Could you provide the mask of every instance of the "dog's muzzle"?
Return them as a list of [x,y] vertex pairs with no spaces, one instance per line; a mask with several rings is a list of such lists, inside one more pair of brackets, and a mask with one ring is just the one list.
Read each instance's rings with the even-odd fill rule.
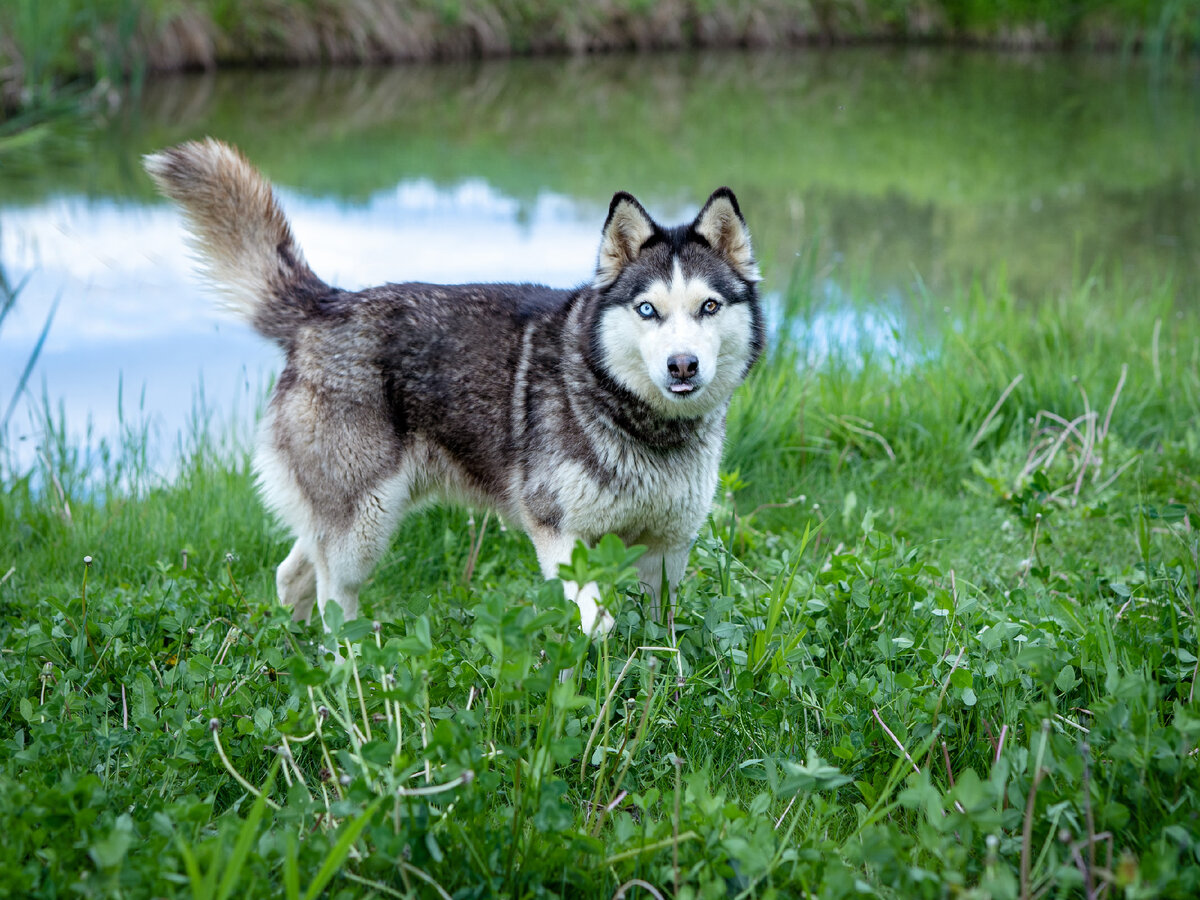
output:
[[692,380],[699,372],[699,360],[694,354],[675,354],[668,357],[667,366],[668,372],[674,381],[669,386],[669,390],[673,393],[681,394],[693,391],[696,386]]

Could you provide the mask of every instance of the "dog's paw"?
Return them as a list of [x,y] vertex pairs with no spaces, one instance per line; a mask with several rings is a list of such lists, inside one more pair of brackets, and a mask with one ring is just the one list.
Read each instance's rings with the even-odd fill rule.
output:
[[340,644],[326,640],[318,644],[318,650],[319,658],[323,660],[332,655],[332,664],[339,664],[345,661],[345,657],[342,654]]
[[611,631],[615,623],[613,616],[599,604],[600,592],[598,586],[593,582],[578,588],[571,582],[565,583],[574,598],[580,613],[581,631],[595,639],[602,638]]
[[589,610],[581,606],[581,627],[584,633],[595,639],[602,639],[611,631],[615,624],[615,619],[607,610],[597,604]]
[[602,638],[608,635],[615,625],[615,619],[607,610],[602,607],[598,607],[598,613],[589,634],[594,638]]

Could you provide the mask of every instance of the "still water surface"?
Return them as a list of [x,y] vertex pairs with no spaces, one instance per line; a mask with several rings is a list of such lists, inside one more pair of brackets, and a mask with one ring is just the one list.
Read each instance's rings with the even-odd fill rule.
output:
[[[899,354],[906,296],[1002,277],[1025,302],[1038,303],[1094,270],[1153,280],[1169,273],[1193,296],[1200,281],[1200,82],[1194,69],[1163,72],[1113,56],[1069,57],[869,49],[820,53],[641,56],[323,71],[229,73],[159,79],[67,162],[0,172],[0,264],[10,284],[27,280],[15,306],[0,324],[0,416],[4,411],[57,298],[59,304],[27,394],[62,408],[70,434],[81,440],[90,422],[93,441],[118,434],[118,398],[128,418],[145,417],[166,446],[190,419],[201,384],[208,404],[248,422],[278,361],[275,349],[217,311],[194,277],[176,213],[156,198],[137,161],[142,153],[186,139],[212,134],[238,144],[276,183],[311,265],[325,279],[348,289],[384,281],[530,280],[566,287],[589,278],[607,202],[615,189],[631,190],[664,223],[689,217],[714,187],[728,183],[740,197],[772,292],[783,291],[798,258],[817,258],[829,307],[809,322],[807,359],[862,340]],[[37,404],[23,400],[9,425],[8,449],[30,460],[41,427]],[[840,304],[849,295],[867,301],[865,311]]]

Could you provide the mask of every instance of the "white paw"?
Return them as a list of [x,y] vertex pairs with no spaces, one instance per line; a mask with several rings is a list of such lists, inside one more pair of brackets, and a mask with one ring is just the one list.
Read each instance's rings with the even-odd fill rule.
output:
[[[584,633],[594,638],[602,638],[610,632],[615,623],[614,617],[597,602],[600,595],[598,587],[595,583],[589,583],[575,593],[575,600],[580,612],[581,628]],[[574,583],[567,582],[568,589],[574,588]]]
[[341,663],[345,661],[340,649],[340,645],[327,640],[323,640],[317,646],[319,659],[324,660],[328,655],[332,654],[334,664]]
[[584,617],[581,610],[581,624],[584,632],[594,638],[602,638],[610,632],[615,624],[615,620],[611,614],[602,607],[597,606],[595,612],[589,621]]

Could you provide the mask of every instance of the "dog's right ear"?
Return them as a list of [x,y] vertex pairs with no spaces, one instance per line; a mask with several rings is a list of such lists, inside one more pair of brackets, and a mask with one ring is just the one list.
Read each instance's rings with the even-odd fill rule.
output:
[[613,197],[604,227],[593,286],[601,291],[614,283],[623,269],[637,258],[646,242],[654,235],[658,228],[642,206],[633,196],[625,192],[618,192]]

